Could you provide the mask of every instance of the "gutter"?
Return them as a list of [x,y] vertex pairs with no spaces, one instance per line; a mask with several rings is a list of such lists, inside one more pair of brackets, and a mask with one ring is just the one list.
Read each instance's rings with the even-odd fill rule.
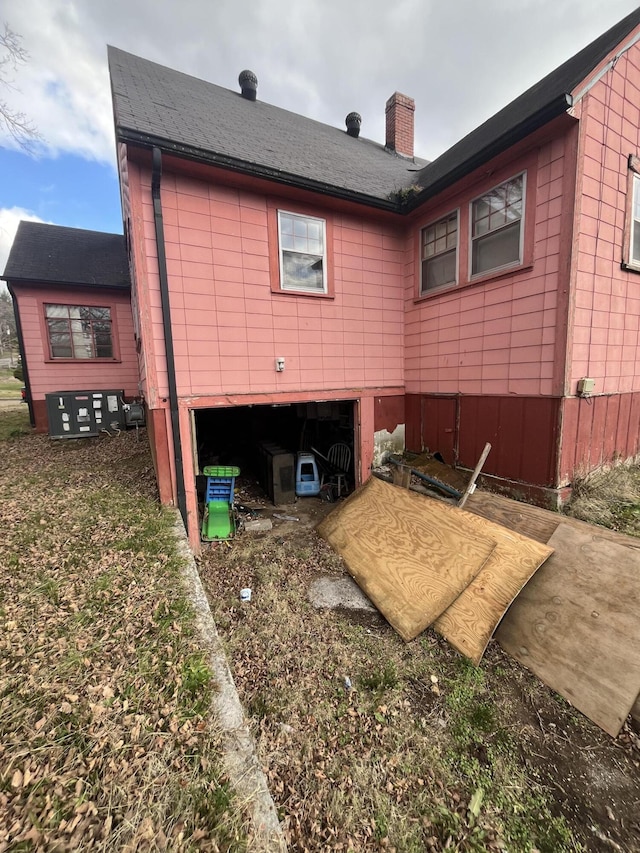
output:
[[[538,129],[567,111],[573,104],[573,97],[567,93],[562,93],[540,110],[530,116],[466,158],[463,162],[453,166],[443,175],[415,195],[402,206],[401,213],[410,213],[422,204],[462,178]],[[437,165],[437,159],[430,165]]]
[[22,367],[24,384],[26,391],[26,398],[28,406],[30,423],[31,427],[35,427],[35,421],[26,355],[20,317],[18,309],[18,302],[11,283],[7,281],[8,291],[12,298],[13,308],[18,344]]
[[[118,290],[119,291],[130,291],[131,287],[130,283],[116,284],[106,284],[99,282],[78,281],[60,280],[40,278],[34,281],[33,276],[29,277],[11,276],[11,280],[18,283],[28,284],[29,286],[46,288],[51,286],[64,287],[82,287],[90,289],[94,288]],[[0,276],[0,279],[4,277]]]
[[259,164],[252,164],[230,156],[205,151],[199,148],[178,143],[133,130],[116,127],[118,142],[146,148],[159,149],[166,154],[201,163],[280,183],[286,185],[376,208],[396,214],[401,212],[397,202],[386,198],[379,198],[307,178],[301,177]]
[[152,153],[152,194],[159,275],[164,338],[166,355],[172,434],[176,475],[176,484],[178,508],[186,528],[188,529],[185,485],[183,467],[183,457],[179,421],[179,413],[170,306],[170,302],[161,197],[162,156],[159,148],[154,147]]

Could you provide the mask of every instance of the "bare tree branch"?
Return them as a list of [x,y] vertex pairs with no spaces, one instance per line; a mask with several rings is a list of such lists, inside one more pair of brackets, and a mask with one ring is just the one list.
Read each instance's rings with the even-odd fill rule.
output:
[[[20,66],[26,63],[29,58],[29,54],[22,45],[22,37],[11,30],[5,22],[4,31],[0,33],[0,89],[17,89],[13,84],[14,76],[19,70]],[[32,150],[34,141],[42,139],[41,135],[35,126],[22,111],[12,110],[5,99],[0,98],[0,127],[4,127],[19,146],[28,151]]]

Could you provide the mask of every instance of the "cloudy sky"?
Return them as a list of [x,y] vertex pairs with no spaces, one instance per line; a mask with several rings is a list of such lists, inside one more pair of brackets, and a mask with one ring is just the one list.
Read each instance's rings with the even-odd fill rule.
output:
[[362,135],[384,142],[384,104],[395,90],[416,99],[416,153],[430,160],[635,8],[635,0],[393,0],[180,0],[2,0],[0,20],[21,36],[30,60],[14,73],[12,87],[0,83],[0,100],[29,117],[43,138],[30,155],[23,153],[0,130],[0,272],[20,218],[121,233],[106,45],[112,45],[237,91],[237,74],[246,67],[258,74],[260,99],[343,129],[345,115],[354,109],[363,116]]

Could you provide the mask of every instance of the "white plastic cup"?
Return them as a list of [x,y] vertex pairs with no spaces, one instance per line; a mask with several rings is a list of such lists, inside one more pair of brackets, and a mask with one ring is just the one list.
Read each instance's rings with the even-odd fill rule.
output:
[[252,590],[249,588],[244,588],[240,590],[240,598],[241,602],[250,602],[251,600]]

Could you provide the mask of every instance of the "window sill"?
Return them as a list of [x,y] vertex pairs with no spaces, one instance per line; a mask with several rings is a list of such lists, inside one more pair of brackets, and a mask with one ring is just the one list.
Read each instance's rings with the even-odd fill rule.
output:
[[621,269],[626,271],[635,273],[640,274],[640,263],[637,264],[633,263],[621,262]]
[[106,364],[122,363],[122,360],[118,358],[90,358],[86,359],[76,358],[53,358],[49,357],[44,359],[44,363],[55,364]]
[[272,288],[272,294],[281,296],[308,297],[315,299],[334,299],[335,297],[333,293],[329,292],[319,292],[288,289],[283,289],[278,287],[276,288]]
[[[414,303],[418,303],[433,298],[479,285],[495,281],[528,271],[533,269],[533,262],[525,262],[525,263],[513,266],[474,277],[470,279],[466,279],[456,284],[442,286],[442,287],[420,295],[414,298]],[[640,266],[634,270],[640,273]]]

